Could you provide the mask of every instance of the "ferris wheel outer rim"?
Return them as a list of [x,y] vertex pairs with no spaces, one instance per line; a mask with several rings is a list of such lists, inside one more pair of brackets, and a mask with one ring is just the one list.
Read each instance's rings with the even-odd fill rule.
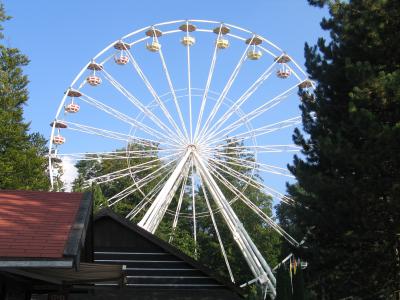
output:
[[[165,25],[169,25],[184,22],[188,23],[189,22],[199,23],[218,24],[223,24],[227,26],[231,27],[251,35],[254,38],[256,34],[250,31],[240,27],[230,24],[221,22],[205,20],[198,20],[195,19],[191,20],[178,20],[160,23],[150,26],[143,27],[124,36],[120,39],[110,44],[94,56],[94,58],[88,62],[76,76],[71,83],[70,87],[67,91],[63,97],[59,106],[54,120],[57,121],[63,107],[68,96],[68,90],[72,89],[91,63],[96,60],[109,50],[113,46],[120,41],[124,41],[129,38],[143,31],[152,27],[157,27]],[[50,141],[49,146],[49,170],[50,180],[53,187],[54,181],[54,172],[52,163],[53,151],[57,154],[58,146],[54,147],[53,141],[56,128],[56,122],[53,122]],[[303,81],[298,74],[289,66],[288,67],[292,72],[295,76],[298,81],[298,85],[308,79],[306,74],[293,59],[289,56],[293,64],[297,71],[301,71],[299,72],[306,77]],[[274,44],[260,35],[257,35],[260,39],[275,49],[279,51],[281,56],[285,53],[286,56],[287,54]],[[271,56],[275,58],[279,57],[267,49],[261,46],[257,46]],[[261,255],[261,258],[264,259],[256,247],[251,253],[256,256]],[[240,40],[245,40],[245,38],[231,34],[227,35]],[[213,33],[213,30],[207,30],[199,29],[196,31],[200,32]],[[131,43],[132,44],[141,42],[145,41],[148,37],[146,38],[142,38]],[[175,33],[179,31],[173,29],[170,33],[166,32],[166,34]],[[263,269],[264,274],[269,268],[268,264],[264,261],[268,269]],[[213,176],[217,177],[213,170],[213,175],[207,170],[209,172],[209,176]],[[191,93],[192,89],[189,81],[189,93]],[[238,244],[241,251],[245,253],[243,248]],[[193,155],[198,156],[199,154],[194,151]],[[273,292],[274,286],[269,285]],[[243,231],[245,232],[241,234],[247,234],[246,230]],[[275,279],[272,274],[272,279]],[[255,136],[253,132],[253,139]],[[311,85],[314,87],[312,82]],[[254,166],[256,163],[254,161]],[[250,239],[251,243],[253,241]],[[257,153],[257,150],[254,151]],[[222,211],[224,212],[224,208]],[[248,261],[249,267],[250,265]],[[226,95],[223,96],[226,97]],[[246,122],[247,125],[247,119]],[[230,204],[227,205],[230,206]],[[209,213],[212,214],[212,212]],[[264,268],[264,266],[261,267]]]
[[[128,38],[134,35],[144,31],[152,27],[162,26],[174,24],[184,22],[193,22],[213,24],[223,24],[249,34],[255,34],[248,30],[238,26],[231,24],[223,22],[212,20],[191,19],[187,20],[180,20],[176,20],[163,22],[141,28],[127,34],[111,43],[95,55],[80,71],[72,81],[69,88],[67,90],[71,89],[86,70],[93,60],[95,60],[104,53],[115,45],[115,43]],[[52,161],[53,139],[54,138],[55,126],[53,125],[51,132],[49,144],[49,174],[51,185],[51,189],[55,188],[54,187],[54,181]],[[58,120],[57,119],[64,105],[67,98],[67,93],[65,93],[57,110],[54,120]],[[261,35],[258,35],[261,39],[269,44],[279,51],[284,52],[284,51],[273,43],[268,40]],[[289,56],[297,68],[299,70],[307,77],[306,73],[302,70],[295,61]]]
[[[95,59],[99,57],[112,47],[116,43],[122,40],[132,36],[145,30],[153,26],[160,26],[179,23],[180,22],[194,22],[214,24],[223,24],[255,36],[255,34],[250,31],[240,27],[230,24],[221,22],[204,20],[198,20],[195,19],[191,20],[179,20],[160,23],[150,26],[144,27],[128,34],[110,44],[98,53],[92,60],[88,62],[76,76],[72,82],[70,89],[75,85],[77,81],[82,75],[85,71],[90,63]],[[51,133],[50,145],[49,150],[49,168],[51,179],[52,184],[53,182],[52,153],[53,149],[53,142],[55,127],[55,122],[54,122]],[[299,82],[299,84],[307,80],[308,78],[305,72],[298,65],[292,58],[291,61],[296,67],[306,78],[302,81],[299,76],[296,76]],[[59,106],[57,111],[55,120],[57,120],[63,106],[64,106],[67,96],[67,94],[65,94]],[[271,42],[260,35],[257,35],[264,41],[266,41],[269,45],[278,50],[282,54],[284,53],[281,49]],[[260,46],[259,48],[271,55],[271,56],[275,58],[278,56],[273,54],[264,48]],[[240,40],[245,40],[245,38],[240,37],[232,35],[231,36]],[[212,30],[203,30],[199,29],[198,32],[212,32]],[[147,38],[141,38],[140,42],[144,41]],[[171,33],[179,32],[177,30],[173,30]],[[297,73],[293,71],[294,75]],[[57,146],[55,150],[57,152]]]

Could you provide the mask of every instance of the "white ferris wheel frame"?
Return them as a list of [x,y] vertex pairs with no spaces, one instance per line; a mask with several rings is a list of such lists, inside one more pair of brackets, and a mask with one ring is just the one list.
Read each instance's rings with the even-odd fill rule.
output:
[[[140,113],[153,120],[162,129],[171,146],[178,148],[183,143],[189,141],[178,154],[166,154],[167,158],[175,157],[157,170],[158,174],[151,173],[149,177],[141,179],[126,189],[113,196],[109,201],[113,204],[128,196],[133,191],[141,191],[140,187],[162,175],[166,182],[155,186],[150,195],[145,195],[138,208],[133,210],[127,217],[133,217],[148,204],[151,204],[138,225],[154,234],[165,213],[169,212],[174,216],[173,229],[176,228],[185,185],[191,169],[193,175],[195,170],[199,176],[208,209],[218,240],[231,280],[235,282],[217,226],[214,216],[217,212],[221,214],[257,281],[264,285],[273,298],[276,294],[276,280],[268,264],[247,232],[226,198],[216,180],[236,194],[236,198],[244,202],[250,209],[294,246],[300,244],[246,197],[244,193],[223,177],[227,174],[235,176],[244,183],[261,190],[276,199],[292,205],[294,201],[288,197],[248,176],[239,173],[232,168],[235,164],[239,166],[247,163],[243,160],[237,159],[228,166],[222,166],[221,162],[206,153],[211,150],[205,146],[201,153],[198,147],[209,144],[215,144],[223,140],[222,136],[227,135],[278,104],[301,84],[309,80],[307,75],[293,59],[275,44],[261,36],[241,27],[217,21],[190,19],[164,22],[140,28],[111,43],[90,60],[73,79],[56,112],[55,121],[57,121],[65,105],[69,90],[78,90],[83,86],[74,87],[92,62],[96,61],[118,42],[124,42],[131,46],[153,38],[150,36],[133,38],[149,29],[158,29],[168,25],[191,23],[198,25],[196,32],[214,33],[212,29],[200,28],[200,24],[212,24],[229,27],[236,30],[237,34],[227,33],[226,36],[242,41],[251,40],[215,104],[203,127],[201,128],[205,102],[209,98],[210,86],[216,59],[217,46],[215,46],[209,73],[201,104],[200,115],[195,125],[192,119],[192,93],[194,89],[191,84],[190,46],[187,46],[187,58],[189,113],[189,129],[185,126],[176,96],[166,64],[161,51],[159,51],[164,72],[170,88],[170,93],[179,113],[181,129],[172,117],[165,110],[162,98],[153,88],[128,49],[127,53],[131,63],[158,103],[170,122],[171,128],[159,121],[148,108],[126,90],[109,74],[103,70],[108,80],[136,106],[141,105]],[[218,121],[211,125],[212,120],[225,99],[230,88],[240,70],[241,65],[246,59],[246,53],[255,37],[262,40],[267,46],[257,45],[258,49],[271,56],[275,60],[242,96],[232,104],[232,109],[228,109]],[[287,65],[292,75],[296,77],[298,83],[247,114],[242,113],[238,119],[223,129],[223,125],[233,113],[241,112],[240,108],[261,84],[269,78],[276,63],[284,55],[289,57],[292,66]],[[246,132],[238,134],[236,138],[251,138],[301,123],[301,117],[294,117],[289,119],[255,129],[251,128]],[[134,118],[125,115],[87,95],[83,95],[83,100],[111,114],[156,136],[155,131]],[[71,122],[67,123],[76,130],[93,134],[103,134],[112,138],[131,142],[130,136]],[[299,150],[293,145],[281,145],[259,146],[255,142],[250,152],[256,154],[260,151],[273,152]],[[52,159],[59,154],[54,149],[53,141],[56,130],[56,122],[53,123],[49,145],[49,167],[50,179],[53,187],[54,174]],[[253,163],[255,169],[291,177],[284,168],[258,163]],[[105,182],[117,179],[132,173],[132,167],[108,174],[104,177],[95,179]],[[102,152],[106,159],[124,158],[123,153],[113,152]],[[168,207],[177,192],[179,196],[177,211],[170,211]],[[194,237],[196,243],[196,219],[194,190],[192,190]],[[209,191],[218,209],[212,210],[205,188]],[[155,159],[139,165],[151,169],[151,163],[163,159],[154,157]],[[163,36],[183,31],[177,29],[162,32]],[[75,153],[76,157],[82,159],[92,153]],[[102,65],[114,56],[114,54],[104,59],[100,64]],[[166,166],[176,163],[174,168],[168,172]],[[147,143],[153,140],[138,140],[139,143]],[[185,33],[189,37],[189,29]],[[177,190],[182,184],[182,190]],[[222,35],[219,31],[218,38]],[[313,89],[314,84],[310,82]]]

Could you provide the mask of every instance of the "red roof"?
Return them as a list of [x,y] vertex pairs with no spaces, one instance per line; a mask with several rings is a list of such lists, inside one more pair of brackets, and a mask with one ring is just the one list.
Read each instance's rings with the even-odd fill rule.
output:
[[37,192],[35,191],[3,191],[0,191],[0,257],[28,258],[63,258],[64,247],[67,241],[71,227],[74,223],[76,215],[83,197],[82,193]]

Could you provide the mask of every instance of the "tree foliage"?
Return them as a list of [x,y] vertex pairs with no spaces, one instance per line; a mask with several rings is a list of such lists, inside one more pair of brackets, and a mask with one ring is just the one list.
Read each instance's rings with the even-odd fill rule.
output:
[[10,19],[11,17],[7,15],[6,14],[4,8],[4,6],[1,2],[0,4],[0,39],[4,38],[4,36],[2,32],[4,28],[3,27],[1,24],[1,23]]
[[298,259],[298,264],[296,270],[297,271],[293,271],[293,281],[292,279],[293,285],[292,283],[293,289],[293,300],[304,300],[306,299],[304,283],[303,270],[300,264],[300,262]]
[[[23,74],[23,67],[29,63],[28,58],[15,48],[9,48],[0,43],[0,189],[13,189],[46,190],[49,188],[49,183],[47,171],[47,160],[45,156],[47,154],[46,141],[43,136],[38,133],[29,133],[29,123],[25,122],[23,116],[23,107],[28,100],[28,93],[27,86],[29,82],[27,76]],[[3,5],[0,4],[0,22],[10,19],[4,11]],[[0,38],[4,37],[1,32],[3,28],[0,25]]]
[[288,225],[294,225],[299,235],[306,236],[306,247],[298,251],[310,264],[310,282],[318,295],[318,299],[337,299],[351,295],[365,299],[376,299],[378,293],[387,299],[392,291],[400,288],[399,247],[400,219],[400,155],[400,36],[398,32],[400,25],[400,6],[397,0],[365,0],[337,1],[309,0],[311,4],[321,7],[325,5],[329,6],[330,18],[321,21],[322,28],[330,32],[330,42],[320,38],[316,46],[305,45],[306,66],[311,77],[318,85],[313,96],[301,89],[304,134],[297,129],[294,134],[294,142],[302,147],[303,156],[296,156],[290,170],[296,176],[298,183],[288,186],[288,192],[299,204],[294,209],[280,207],[280,215]]
[[277,284],[276,288],[277,292],[276,299],[274,300],[292,300],[292,287],[290,275],[289,270],[283,263],[277,270],[276,281],[277,279]]
[[277,292],[276,300],[298,300],[313,299],[310,295],[306,293],[303,274],[303,270],[299,259],[295,259],[291,258],[290,260],[285,262],[281,264],[277,270],[276,276],[277,284],[276,288]]

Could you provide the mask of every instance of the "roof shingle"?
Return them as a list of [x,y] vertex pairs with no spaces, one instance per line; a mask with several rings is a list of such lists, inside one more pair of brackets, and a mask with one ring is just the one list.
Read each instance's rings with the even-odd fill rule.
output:
[[68,239],[69,233],[83,197],[83,193],[36,192],[38,191],[12,191],[4,190],[0,192],[0,260],[12,258],[37,258],[41,259],[46,258],[63,258],[64,247]]

